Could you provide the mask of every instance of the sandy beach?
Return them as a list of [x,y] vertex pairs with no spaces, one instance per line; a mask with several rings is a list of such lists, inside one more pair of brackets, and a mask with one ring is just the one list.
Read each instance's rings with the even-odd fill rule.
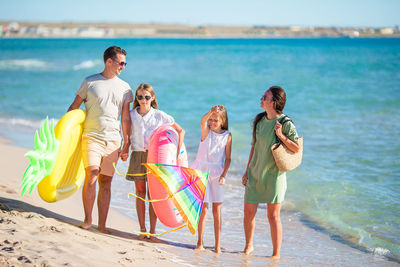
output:
[[[36,190],[29,196],[20,197],[21,178],[29,162],[27,158],[23,156],[27,149],[10,145],[6,139],[0,139],[0,148],[1,154],[0,167],[2,171],[0,178],[0,266],[131,266],[135,265],[150,266],[179,266],[174,260],[174,256],[162,250],[165,244],[153,243],[137,240],[137,235],[133,233],[137,226],[136,222],[116,211],[111,208],[108,217],[107,226],[111,232],[109,236],[96,231],[95,225],[89,230],[84,230],[78,227],[83,217],[83,211],[81,201],[81,192],[77,192],[71,197],[56,203],[47,203],[40,198]],[[97,222],[97,212],[95,206],[94,217]]]
[[[83,217],[83,211],[81,201],[81,192],[77,192],[71,197],[55,203],[48,203],[42,200],[36,190],[30,195],[20,197],[21,178],[29,162],[27,158],[23,156],[28,149],[11,145],[8,140],[0,138],[0,149],[2,157],[0,161],[2,172],[0,179],[0,233],[2,237],[0,241],[0,266],[135,266],[139,265],[148,266],[212,266],[262,266],[266,264],[270,266],[317,266],[321,265],[332,266],[350,266],[355,263],[360,266],[397,266],[399,265],[386,259],[349,246],[344,243],[335,241],[319,230],[301,223],[289,213],[282,217],[286,231],[292,233],[286,237],[284,257],[279,261],[272,261],[264,255],[268,248],[258,247],[253,255],[245,256],[237,250],[223,248],[223,253],[219,256],[212,252],[212,248],[208,247],[202,252],[194,252],[195,237],[181,239],[175,235],[167,236],[162,243],[154,243],[147,241],[138,240],[135,232],[138,227],[137,222],[115,210],[111,208],[109,214],[107,224],[110,234],[106,235],[97,231],[95,225],[89,230],[84,230],[78,227]],[[97,221],[96,206],[94,212],[94,217]],[[260,242],[260,237],[256,236],[256,242]],[[301,244],[309,244],[305,247]]]

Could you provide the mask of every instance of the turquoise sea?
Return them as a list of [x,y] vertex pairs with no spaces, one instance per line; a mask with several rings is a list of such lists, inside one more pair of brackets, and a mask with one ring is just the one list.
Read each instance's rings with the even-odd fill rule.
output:
[[[300,135],[304,137],[303,165],[288,174],[288,189],[282,212],[284,234],[282,257],[290,265],[318,265],[318,259],[350,266],[357,263],[372,265],[398,264],[400,258],[400,39],[338,39],[0,39],[0,134],[27,148],[33,148],[33,134],[45,117],[58,119],[66,112],[83,78],[103,70],[102,53],[109,45],[119,45],[128,52],[126,68],[120,77],[129,83],[134,90],[142,81],[151,84],[155,89],[160,109],[172,115],[186,131],[185,143],[189,154],[189,161],[194,160],[200,137],[199,121],[201,117],[212,105],[221,104],[227,107],[230,127],[233,137],[232,165],[228,174],[223,213],[222,245],[225,251],[217,261],[211,253],[195,254],[196,262],[205,267],[211,261],[217,266],[243,265],[237,252],[243,250],[244,238],[242,227],[244,189],[240,182],[247,162],[251,139],[251,121],[260,111],[259,98],[270,85],[280,85],[287,91],[287,104],[284,112],[292,118]],[[265,261],[262,257],[270,255],[272,251],[265,206],[261,205],[257,215],[255,245],[257,254],[247,264],[264,265]],[[117,174],[114,179],[112,205],[135,220],[134,199],[126,199],[126,194],[134,190],[133,185]],[[194,246],[196,239],[184,229],[165,236],[171,245],[171,252],[176,253],[182,258],[194,257],[188,249]],[[320,243],[325,237],[328,242],[337,242],[337,248],[347,247],[369,257],[363,262],[338,260],[342,255]],[[207,218],[206,239],[213,246],[212,214]],[[126,163],[120,162],[119,169],[126,170]],[[158,231],[169,230],[160,225]],[[304,231],[304,238],[298,236]]]

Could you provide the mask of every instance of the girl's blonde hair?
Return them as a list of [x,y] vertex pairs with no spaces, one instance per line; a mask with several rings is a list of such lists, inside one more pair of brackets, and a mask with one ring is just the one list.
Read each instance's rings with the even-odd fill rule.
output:
[[151,101],[151,106],[156,109],[158,109],[158,105],[155,93],[154,94],[154,90],[151,85],[145,83],[141,83],[136,90],[135,95],[133,106],[133,109],[140,105],[136,97],[139,90],[144,90],[149,92],[153,98],[152,103]]
[[221,105],[219,105],[219,112],[217,112],[217,113],[220,118],[222,122],[221,129],[226,130],[228,130],[229,126],[228,128],[228,118],[227,111],[225,107]]

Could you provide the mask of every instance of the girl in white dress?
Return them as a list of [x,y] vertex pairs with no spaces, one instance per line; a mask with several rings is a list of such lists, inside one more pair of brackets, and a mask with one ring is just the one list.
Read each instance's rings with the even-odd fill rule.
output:
[[203,242],[203,236],[206,216],[208,211],[208,203],[212,203],[214,223],[215,245],[215,252],[220,254],[221,250],[220,246],[221,224],[221,209],[223,200],[225,177],[229,168],[231,160],[231,149],[232,139],[231,134],[228,130],[228,120],[226,108],[220,105],[211,107],[209,112],[204,115],[201,120],[201,141],[199,145],[198,152],[195,160],[190,167],[196,169],[209,172],[209,177],[204,200],[204,204],[198,227],[198,240],[196,250],[200,250],[204,249]]
[[[130,111],[130,115],[132,127],[131,140],[131,153],[128,170],[128,174],[144,173],[148,172],[142,164],[147,162],[147,157],[151,134],[160,126],[165,125],[169,125],[177,131],[179,140],[177,151],[182,147],[185,131],[177,124],[173,118],[164,112],[158,109],[158,104],[154,90],[151,85],[143,83],[138,86],[135,94],[135,98],[132,110]],[[133,176],[127,175],[125,179],[135,181],[135,191],[138,196],[145,199],[148,194],[147,175],[139,176]],[[136,209],[141,232],[146,232],[145,219],[145,202],[137,198],[136,201]],[[150,234],[155,234],[157,218],[151,203],[149,204]],[[128,159],[128,150],[121,153],[121,159]],[[156,237],[150,237],[151,240],[158,241]],[[143,239],[144,235],[140,235],[138,239]]]

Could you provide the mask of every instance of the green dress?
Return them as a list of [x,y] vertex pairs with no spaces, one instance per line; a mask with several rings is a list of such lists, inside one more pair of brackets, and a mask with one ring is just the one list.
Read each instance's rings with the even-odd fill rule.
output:
[[[248,170],[248,178],[245,193],[245,203],[281,203],[284,199],[287,186],[286,181],[286,172],[279,171],[276,165],[270,147],[275,144],[277,138],[274,131],[275,121],[280,119],[285,115],[283,114],[276,119],[268,120],[265,115],[258,123],[256,127],[256,142],[251,144],[254,148],[253,155]],[[293,141],[297,142],[298,138],[296,129],[292,122],[286,122],[282,128],[282,133]]]

